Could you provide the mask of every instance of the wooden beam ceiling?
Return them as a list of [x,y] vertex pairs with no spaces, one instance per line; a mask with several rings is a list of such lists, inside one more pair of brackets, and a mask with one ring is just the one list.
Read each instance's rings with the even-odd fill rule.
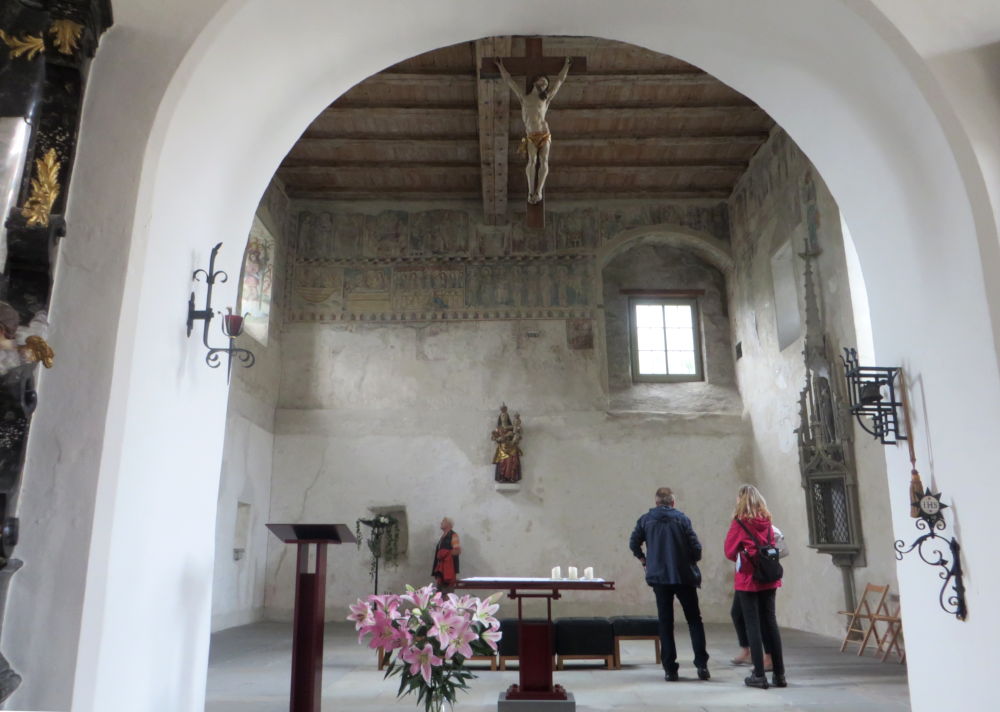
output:
[[[522,130],[518,107],[501,81],[477,78],[480,57],[523,54],[523,38],[495,37],[443,48],[395,65],[355,86],[320,114],[289,153],[278,172],[291,197],[324,200],[481,200],[486,223],[504,223],[510,201],[524,199],[524,157],[516,152]],[[547,186],[548,201],[640,198],[654,200],[725,199],[774,124],[768,115],[744,96],[694,66],[636,47],[602,39],[546,37],[546,54],[588,57],[588,73],[569,77],[548,115],[553,135],[550,176]]]
[[[481,186],[484,220],[488,225],[502,224],[506,221],[507,209],[510,108],[510,93],[508,88],[500,79],[484,79],[480,77],[476,80],[478,103],[480,163],[481,163]],[[494,37],[480,40],[476,43],[475,63],[477,74],[483,57],[506,56],[510,53],[511,37]]]

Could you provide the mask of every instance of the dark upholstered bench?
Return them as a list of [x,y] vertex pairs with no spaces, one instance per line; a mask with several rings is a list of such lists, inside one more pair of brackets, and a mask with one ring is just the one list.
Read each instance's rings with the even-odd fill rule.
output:
[[602,659],[608,669],[614,669],[614,640],[611,622],[606,618],[560,618],[555,621],[555,647],[557,659],[557,669],[564,670],[564,661],[574,659]]
[[655,659],[657,664],[661,664],[661,646],[658,617],[653,616],[614,616],[610,620],[613,629],[614,643],[614,664],[616,669],[621,669],[621,640],[653,640],[655,648]]
[[[501,618],[500,623],[501,639],[498,644],[499,670],[506,670],[508,661],[519,661],[519,649],[518,618]],[[524,620],[525,623],[545,623],[546,619],[533,618]],[[554,650],[554,631],[553,633],[552,649]]]

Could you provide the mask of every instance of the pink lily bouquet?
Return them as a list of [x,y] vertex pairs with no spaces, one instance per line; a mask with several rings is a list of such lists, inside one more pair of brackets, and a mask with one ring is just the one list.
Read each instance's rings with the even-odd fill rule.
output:
[[359,644],[371,635],[368,646],[373,649],[381,649],[391,657],[384,677],[400,675],[399,697],[418,691],[417,705],[423,705],[426,712],[437,712],[443,709],[444,702],[454,705],[457,689],[468,689],[467,681],[477,676],[463,667],[464,661],[471,656],[495,654],[501,635],[497,618],[499,592],[483,599],[467,595],[459,596],[449,593],[446,598],[431,585],[416,590],[407,584],[405,595],[371,595],[351,606],[348,620],[353,620],[359,633]]

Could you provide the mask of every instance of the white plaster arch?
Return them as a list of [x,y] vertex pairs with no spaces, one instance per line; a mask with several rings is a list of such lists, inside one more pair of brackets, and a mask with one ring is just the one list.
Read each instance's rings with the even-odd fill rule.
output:
[[628,229],[611,238],[598,252],[596,256],[597,267],[601,270],[618,255],[639,244],[661,244],[691,252],[707,263],[715,267],[728,277],[733,269],[733,260],[728,243],[712,235],[678,225],[665,223]]
[[[630,42],[679,57],[700,66],[755,100],[783,126],[817,166],[851,225],[867,280],[879,361],[906,365],[921,377],[930,424],[918,416],[924,444],[932,433],[938,485],[952,495],[961,514],[973,625],[958,626],[937,610],[933,572],[904,562],[899,576],[906,608],[913,709],[948,708],[955,688],[977,700],[990,699],[991,632],[1000,629],[1000,614],[988,599],[1000,587],[989,532],[999,485],[975,474],[989,458],[1000,411],[1000,385],[991,299],[996,300],[997,246],[985,190],[970,148],[919,59],[867,1],[734,3],[730,0],[603,2],[596,0],[513,0],[489,4],[457,0],[343,2],[336,0],[230,0],[203,28],[175,25],[176,35],[161,43],[134,40],[120,54],[140,67],[201,31],[165,91],[157,90],[155,119],[124,115],[103,125],[85,120],[83,139],[109,148],[145,145],[141,160],[88,186],[77,177],[72,200],[85,203],[136,191],[125,283],[108,398],[72,707],[85,712],[114,709],[195,710],[202,707],[208,642],[214,518],[226,400],[224,379],[204,368],[199,346],[183,337],[183,315],[192,269],[204,263],[212,243],[225,240],[220,266],[237,275],[240,252],[256,204],[277,164],[305,126],[328,102],[365,77],[403,58],[474,37],[505,34],[595,35]],[[63,316],[97,324],[98,319],[71,290],[61,293]],[[963,369],[978,378],[954,380],[952,357],[940,344],[962,343]],[[129,106],[129,94],[90,92],[88,111],[108,102]],[[898,533],[910,536],[905,503],[892,500]],[[176,492],[185,492],[185,527],[176,527]],[[199,2],[177,0],[169,10],[180,19]],[[106,219],[94,214],[77,229],[101,230]],[[937,656],[940,647],[973,652],[971,656]],[[156,17],[141,29],[160,42]],[[897,453],[890,453],[890,473],[906,467]],[[967,418],[968,402],[980,405],[976,419]],[[156,0],[133,0],[146,11]]]

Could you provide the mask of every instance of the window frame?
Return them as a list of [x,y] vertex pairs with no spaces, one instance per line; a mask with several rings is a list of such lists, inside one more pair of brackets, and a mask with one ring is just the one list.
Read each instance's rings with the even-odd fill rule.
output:
[[[661,296],[646,295],[642,296],[628,296],[628,317],[632,383],[664,383],[701,382],[705,380],[699,299],[695,296]],[[638,339],[635,309],[636,305],[652,305],[669,306],[684,305],[692,307],[692,332],[694,348],[695,374],[640,374],[638,359]]]

